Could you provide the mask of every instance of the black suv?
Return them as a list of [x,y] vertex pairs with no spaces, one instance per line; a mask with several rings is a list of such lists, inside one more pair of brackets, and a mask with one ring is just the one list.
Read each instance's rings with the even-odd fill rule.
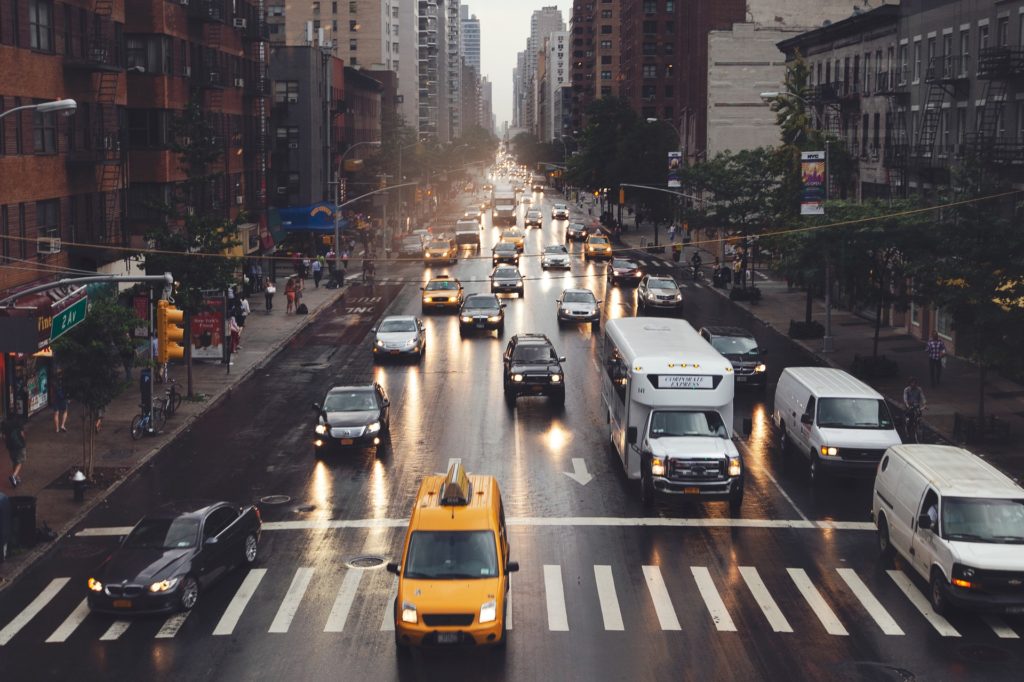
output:
[[505,304],[501,303],[495,294],[474,294],[466,297],[459,310],[459,324],[460,336],[464,336],[471,331],[480,330],[496,330],[499,338],[504,334],[504,312]]
[[512,408],[520,395],[546,395],[558,406],[564,405],[565,399],[564,375],[561,364],[566,358],[558,356],[552,344],[546,335],[534,333],[525,333],[514,335],[509,342],[504,354],[504,367],[503,384],[506,403]]
[[747,384],[763,389],[766,385],[766,368],[762,357],[768,352],[759,347],[757,340],[752,333],[742,328],[726,326],[709,326],[700,329],[700,335],[732,363],[736,382],[740,385]]

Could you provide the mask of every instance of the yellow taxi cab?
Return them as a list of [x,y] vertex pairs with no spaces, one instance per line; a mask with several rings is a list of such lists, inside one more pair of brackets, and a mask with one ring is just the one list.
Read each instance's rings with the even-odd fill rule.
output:
[[437,275],[428,281],[422,289],[422,311],[425,313],[431,310],[440,309],[451,309],[457,311],[463,303],[464,291],[460,281],[447,275]]
[[446,237],[434,237],[428,242],[423,255],[424,264],[429,265],[436,263],[445,262],[449,264],[455,264],[458,259],[458,248],[454,240]]
[[517,250],[521,253],[524,249],[525,241],[525,234],[517,228],[510,228],[505,230],[501,233],[500,240],[502,242],[510,242],[515,244]]
[[460,463],[454,463],[446,475],[427,476],[422,482],[413,507],[400,563],[388,563],[387,570],[399,576],[397,596],[394,604],[395,640],[398,647],[415,646],[436,647],[466,645],[504,645],[506,640],[506,621],[510,574],[519,570],[518,562],[509,560],[509,545],[501,496],[496,480],[491,476],[467,474]]
[[612,247],[609,238],[602,234],[589,235],[584,246],[584,260],[599,259],[611,259],[613,255]]

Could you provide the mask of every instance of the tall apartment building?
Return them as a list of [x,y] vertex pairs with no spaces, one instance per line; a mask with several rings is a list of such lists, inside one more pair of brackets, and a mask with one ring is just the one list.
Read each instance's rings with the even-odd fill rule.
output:
[[546,65],[546,73],[541,87],[543,99],[548,102],[540,126],[542,133],[539,137],[545,141],[551,141],[567,133],[563,128],[562,117],[563,106],[561,100],[561,89],[570,82],[570,68],[569,33],[565,31],[555,31],[545,37],[542,50]]
[[480,79],[480,126],[496,135],[496,128],[493,111],[493,90],[491,81],[485,76]]
[[461,119],[464,132],[481,125],[480,116],[480,81],[476,68],[462,61],[462,84]]
[[536,134],[539,128],[536,103],[538,82],[536,74],[538,54],[543,48],[544,38],[551,33],[557,31],[565,31],[565,26],[561,11],[557,6],[547,6],[534,11],[531,16],[530,34],[527,40],[527,45],[525,53],[525,72],[522,76],[522,91],[525,99],[522,114],[526,120],[520,120],[520,125]]
[[[596,42],[595,29],[595,19],[592,0],[574,0],[570,22],[570,31],[572,38],[572,57],[570,78],[573,92],[572,119],[572,129],[583,129],[586,110],[594,100],[597,92],[595,81],[595,46]],[[614,29],[608,28],[609,33]]]
[[480,55],[481,39],[480,22],[476,15],[470,15],[468,5],[462,4],[460,10],[461,27],[460,32],[460,50],[463,58],[469,66],[474,67],[479,75],[481,69],[481,60]]
[[525,81],[526,73],[526,54],[524,50],[517,53],[516,67],[513,70],[513,102],[512,127],[517,128],[522,127],[525,119],[525,106],[526,98],[525,91],[526,85]]
[[448,141],[448,133],[446,73],[447,67],[445,33],[446,18],[443,13],[444,7],[443,0],[418,0],[418,97],[419,101],[418,128],[421,133],[433,133],[440,142]]
[[449,135],[449,139],[459,139],[462,135],[462,124],[461,120],[462,102],[462,92],[461,23],[460,0],[446,0],[446,32],[445,53]]

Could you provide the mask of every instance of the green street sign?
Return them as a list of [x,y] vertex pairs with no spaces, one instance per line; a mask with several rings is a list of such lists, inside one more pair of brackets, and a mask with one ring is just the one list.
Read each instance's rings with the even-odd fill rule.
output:
[[72,302],[58,312],[53,313],[49,340],[51,343],[84,320],[87,313],[87,307],[88,299],[85,295]]

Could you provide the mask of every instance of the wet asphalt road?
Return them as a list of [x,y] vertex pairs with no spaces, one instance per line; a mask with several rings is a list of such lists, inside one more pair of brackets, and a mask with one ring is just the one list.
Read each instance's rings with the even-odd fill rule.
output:
[[[802,467],[779,459],[766,415],[771,392],[741,392],[736,399],[737,431],[744,416],[754,418],[754,431],[742,447],[749,472],[743,509],[734,519],[724,503],[663,505],[646,518],[608,443],[595,356],[601,329],[556,325],[553,302],[563,286],[590,286],[603,301],[605,318],[633,315],[633,289],[606,290],[603,266],[574,259],[571,273],[542,273],[537,255],[543,245],[560,242],[565,222],[551,223],[548,196],[543,230],[529,230],[522,269],[527,281],[524,299],[507,298],[506,337],[460,338],[454,314],[426,315],[427,355],[422,363],[373,365],[367,333],[383,313],[419,313],[419,284],[432,272],[416,262],[381,266],[375,288],[356,286],[261,372],[244,383],[87,518],[79,530],[127,527],[163,500],[214,498],[250,502],[277,495],[288,501],[261,505],[264,522],[295,521],[291,530],[265,530],[256,571],[236,571],[204,594],[188,618],[75,616],[89,571],[116,542],[113,536],[65,538],[20,581],[0,594],[0,668],[3,679],[294,680],[361,679],[664,680],[1019,680],[1024,618],[987,621],[976,615],[953,615],[944,626],[917,608],[912,598],[922,587],[902,564],[881,565],[868,522],[870,481],[845,479],[812,491]],[[469,470],[498,476],[511,526],[512,556],[523,568],[513,581],[511,642],[506,652],[445,652],[396,657],[389,625],[395,579],[381,568],[353,568],[346,563],[361,556],[394,557],[404,534],[403,523],[422,475],[445,470],[451,458],[460,458]],[[313,404],[332,386],[374,380],[384,385],[392,401],[392,436],[379,451],[314,460],[312,449]],[[564,409],[553,409],[544,398],[521,399],[511,411],[502,400],[500,357],[509,336],[519,331],[545,332],[563,356],[569,391]],[[693,325],[736,324],[752,328],[768,352],[771,383],[784,367],[809,361],[787,341],[706,288],[686,283],[686,317]],[[485,222],[483,258],[465,258],[447,271],[461,279],[469,292],[486,290],[495,231]],[[243,609],[234,607],[241,586],[260,579]],[[584,484],[568,476],[579,458],[593,478]],[[667,266],[641,255],[646,267],[658,272]],[[337,596],[355,589],[351,603]]]

